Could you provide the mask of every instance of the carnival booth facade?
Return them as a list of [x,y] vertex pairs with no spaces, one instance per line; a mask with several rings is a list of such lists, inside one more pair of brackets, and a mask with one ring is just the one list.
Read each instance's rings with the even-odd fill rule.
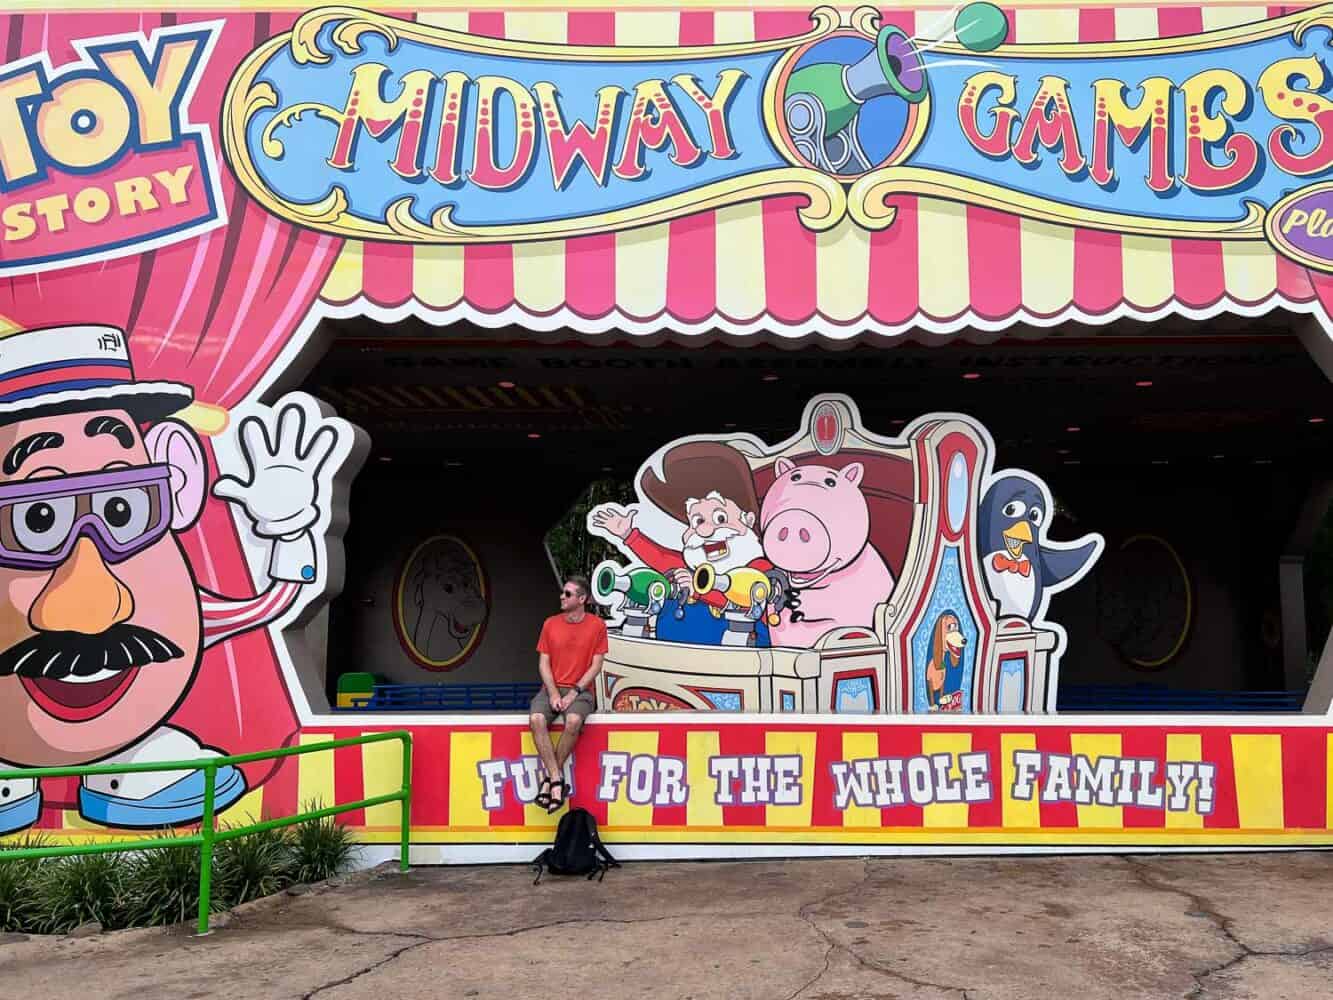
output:
[[[9,597],[0,634],[1,831],[91,844],[203,819],[206,763],[219,757],[397,729],[412,733],[410,856],[419,863],[527,859],[558,818],[535,806],[539,772],[517,683],[468,685],[459,670],[525,630],[512,584],[444,514],[408,539],[405,493],[359,508],[352,486],[382,476],[387,433],[414,436],[442,468],[470,433],[489,462],[445,492],[495,510],[488,536],[528,546],[549,587],[542,486],[584,473],[561,433],[586,384],[523,384],[495,354],[544,344],[550,373],[634,357],[675,370],[634,384],[635,402],[597,420],[632,455],[627,495],[598,495],[580,507],[576,532],[592,583],[612,630],[595,714],[571,763],[574,793],[622,856],[1325,846],[1333,841],[1333,659],[1322,636],[1305,660],[1304,619],[1281,619],[1289,692],[1285,713],[1071,712],[1060,707],[1076,637],[1056,620],[1109,556],[1107,525],[1057,520],[1080,466],[1025,468],[1024,439],[960,406],[951,383],[921,375],[930,404],[881,424],[887,400],[911,388],[908,374],[847,390],[815,380],[763,404],[739,379],[673,411],[668,398],[695,390],[686,353],[733,363],[778,344],[797,367],[965,343],[980,356],[1009,342],[1059,344],[1071,323],[1134,339],[1151,367],[1162,323],[1263,322],[1298,357],[1304,475],[1328,481],[1327,398],[1333,370],[1333,140],[1324,61],[1333,36],[1330,8],[1048,5],[812,9],[777,0],[762,9],[429,4],[416,13],[363,7],[118,9],[73,0],[5,15],[0,184],[0,578]],[[397,744],[373,743],[292,758],[221,765],[210,779],[221,817],[293,815],[303,803],[374,800],[403,781]],[[332,629],[379,609],[346,589],[399,547],[384,628],[427,684],[340,683],[332,664],[348,655]],[[398,850],[397,804],[379,801],[346,817],[374,854]],[[320,364],[356,329],[356,376],[322,392]],[[518,413],[534,414],[522,463],[500,456],[494,443]],[[122,763],[124,774],[25,778],[23,769]],[[1163,626],[1166,663],[1190,637],[1194,602]],[[374,359],[391,347],[403,356],[393,382],[374,382]],[[413,352],[452,335],[458,339],[431,373]],[[1301,522],[1312,537],[1328,506],[1316,489]],[[1282,562],[1282,594],[1300,593],[1301,559]],[[367,559],[343,546],[373,516]],[[370,656],[339,671],[365,680],[384,671]],[[467,368],[491,381],[453,384],[444,372]],[[137,766],[179,760],[187,769],[145,774]]]

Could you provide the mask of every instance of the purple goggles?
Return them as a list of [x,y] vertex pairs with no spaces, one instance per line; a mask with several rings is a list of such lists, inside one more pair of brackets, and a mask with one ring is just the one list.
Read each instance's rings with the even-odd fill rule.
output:
[[167,532],[172,518],[171,466],[160,464],[0,484],[0,566],[13,569],[51,569],[66,561],[81,536],[89,537],[107,563],[117,563],[150,546]]

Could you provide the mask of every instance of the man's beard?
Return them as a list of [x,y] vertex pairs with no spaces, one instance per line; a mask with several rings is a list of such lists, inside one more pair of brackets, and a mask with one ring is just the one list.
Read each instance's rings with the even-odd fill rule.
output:
[[[732,529],[718,529],[707,541],[697,540],[683,549],[682,558],[691,571],[706,563],[719,573],[745,566],[763,555],[762,547],[756,534],[752,531],[737,532]],[[711,559],[707,558],[704,546],[725,542],[728,550],[723,557]]]
[[185,655],[179,646],[152,630],[122,621],[99,633],[91,635],[72,631],[37,632],[13,646],[0,652],[0,675],[58,680],[70,677],[90,677],[104,670],[121,671],[155,662],[165,662]]

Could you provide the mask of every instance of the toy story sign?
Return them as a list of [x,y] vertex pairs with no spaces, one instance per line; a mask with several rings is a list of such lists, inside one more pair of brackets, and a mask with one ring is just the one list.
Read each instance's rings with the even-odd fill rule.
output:
[[842,21],[830,7],[814,10],[811,30],[799,37],[755,43],[658,49],[543,45],[484,38],[348,8],[318,9],[255,51],[237,70],[224,111],[226,153],[239,179],[267,209],[301,224],[348,237],[428,243],[517,242],[628,228],[728,204],[794,193],[806,196],[800,219],[812,230],[828,229],[847,216],[869,230],[893,225],[892,195],[917,194],[997,208],[1036,219],[1124,233],[1269,242],[1306,266],[1333,271],[1333,199],[1324,180],[1333,166],[1333,116],[1323,61],[1333,36],[1329,7],[1203,35],[1101,45],[1004,45],[1007,17],[990,3],[972,3],[924,34],[911,36],[866,7]]
[[647,460],[635,480],[639,502],[626,508],[606,503],[588,512],[588,531],[619,548],[629,562],[606,561],[594,571],[593,597],[610,608],[615,626],[600,685],[601,708],[616,711],[691,709],[749,712],[972,713],[1052,711],[1064,631],[1045,617],[1051,596],[1089,573],[1104,545],[1100,535],[1059,542],[1046,536],[1055,507],[1046,484],[1024,470],[993,470],[994,444],[984,429],[960,414],[929,414],[909,424],[897,439],[867,432],[851,398],[823,395],[807,404],[800,434],[773,447],[747,434],[672,442]]
[[36,271],[141,253],[195,236],[226,223],[213,142],[208,127],[191,118],[190,101],[221,25],[214,23],[156,30],[149,39],[139,32],[75,41],[79,61],[54,66],[46,51],[0,66],[0,274]]

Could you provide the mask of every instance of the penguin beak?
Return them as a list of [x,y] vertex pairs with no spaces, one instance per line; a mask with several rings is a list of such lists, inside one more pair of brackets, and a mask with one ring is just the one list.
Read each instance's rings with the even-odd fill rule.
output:
[[1002,533],[1007,548],[1012,558],[1017,558],[1021,553],[1025,544],[1031,544],[1034,540],[1031,528],[1028,521],[1022,520],[1017,522]]

